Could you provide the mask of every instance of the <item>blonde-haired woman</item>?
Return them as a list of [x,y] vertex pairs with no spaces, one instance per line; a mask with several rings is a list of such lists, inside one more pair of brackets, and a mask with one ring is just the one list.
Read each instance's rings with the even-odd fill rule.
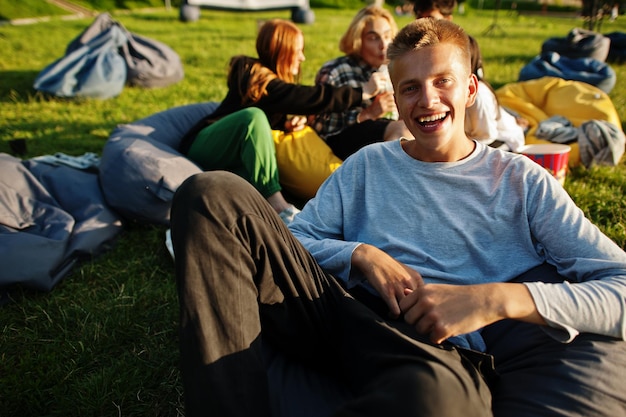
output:
[[341,87],[349,86],[355,88],[362,87],[373,74],[378,74],[387,80],[387,87],[370,100],[365,100],[357,106],[341,111],[328,112],[318,115],[313,124],[314,128],[327,143],[338,157],[344,159],[362,147],[372,143],[412,136],[402,121],[393,120],[397,111],[392,90],[386,70],[387,56],[386,58],[387,47],[397,32],[397,26],[391,13],[385,9],[374,5],[370,5],[360,10],[354,17],[339,43],[339,48],[345,55],[326,62],[318,72],[315,80],[318,85]]
[[300,29],[293,23],[285,20],[275,19],[265,22],[260,28],[256,42],[257,57],[237,56],[231,58],[227,81],[228,93],[216,111],[200,120],[186,135],[181,144],[180,150],[205,170],[225,170],[234,172],[250,182],[268,201],[286,223],[290,222],[298,210],[286,201],[281,192],[273,139],[271,129],[291,131],[303,128],[306,122],[306,117],[287,117],[288,114],[309,115],[325,112],[344,111],[360,104],[384,88],[383,76],[372,77],[369,82],[354,88],[348,86],[337,88],[325,85],[305,86],[297,84],[300,72],[300,66],[304,59],[304,38]]

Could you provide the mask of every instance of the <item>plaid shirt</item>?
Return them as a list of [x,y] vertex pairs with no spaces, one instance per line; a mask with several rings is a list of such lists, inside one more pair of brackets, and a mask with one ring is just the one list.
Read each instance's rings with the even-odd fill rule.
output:
[[[370,66],[361,60],[357,60],[350,56],[343,56],[327,62],[322,67],[319,71],[315,79],[316,84],[326,84],[337,87],[340,86],[348,86],[356,88],[361,88],[369,79],[371,75],[376,69]],[[315,119],[312,126],[323,139],[338,133],[348,126],[356,123],[357,115],[365,108],[371,104],[372,100],[366,100],[358,107],[353,107],[343,112],[329,113],[319,114]]]

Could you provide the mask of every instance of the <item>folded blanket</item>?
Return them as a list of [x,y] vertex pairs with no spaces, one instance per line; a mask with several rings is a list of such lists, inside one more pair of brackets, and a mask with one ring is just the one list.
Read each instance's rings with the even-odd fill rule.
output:
[[[603,120],[614,126],[618,131],[622,131],[621,122],[619,115],[610,97],[604,91],[585,82],[568,80],[554,77],[545,77],[537,79],[507,84],[496,91],[497,97],[501,105],[512,110],[528,121],[529,125],[529,130],[526,135],[526,144],[539,143],[546,143],[547,141],[536,136],[536,131],[541,122],[554,116],[562,116],[571,122],[573,126],[578,127],[591,120]],[[569,161],[569,166],[575,166],[582,163],[577,143],[572,143]]]
[[625,151],[626,138],[623,132],[610,123],[603,120],[591,120],[583,123],[580,127],[576,127],[568,120],[561,116],[554,116],[541,122],[535,132],[535,137],[556,143],[567,144],[578,144],[581,161],[586,168],[595,165],[609,165],[614,166],[618,164]]

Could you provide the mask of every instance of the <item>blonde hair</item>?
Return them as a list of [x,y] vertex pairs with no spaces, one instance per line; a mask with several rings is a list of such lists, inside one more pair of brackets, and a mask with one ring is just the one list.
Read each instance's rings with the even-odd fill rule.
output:
[[360,10],[355,16],[344,34],[340,40],[339,44],[339,48],[344,54],[359,57],[362,45],[362,35],[367,24],[378,18],[383,18],[387,21],[392,31],[392,36],[395,36],[398,30],[396,22],[390,12],[383,8],[374,5],[370,5]]

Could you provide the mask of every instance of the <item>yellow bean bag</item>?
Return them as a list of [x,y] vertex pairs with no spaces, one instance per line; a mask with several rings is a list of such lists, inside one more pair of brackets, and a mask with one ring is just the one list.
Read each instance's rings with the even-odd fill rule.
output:
[[324,180],[342,164],[342,160],[337,157],[328,146],[311,127],[306,126],[303,130],[289,133],[278,130],[272,131],[276,150],[276,155],[281,185],[289,192],[301,198],[309,199],[313,197]]
[[[501,105],[512,110],[528,120],[530,128],[526,136],[526,144],[541,143],[551,143],[547,141],[537,138],[534,134],[540,122],[553,116],[559,115],[565,117],[576,127],[590,120],[604,120],[615,125],[622,132],[621,122],[618,113],[608,95],[600,89],[585,82],[568,80],[552,77],[544,77],[538,79],[507,84],[496,91],[496,95]],[[581,164],[579,148],[577,143],[572,143],[568,164],[572,167]]]

